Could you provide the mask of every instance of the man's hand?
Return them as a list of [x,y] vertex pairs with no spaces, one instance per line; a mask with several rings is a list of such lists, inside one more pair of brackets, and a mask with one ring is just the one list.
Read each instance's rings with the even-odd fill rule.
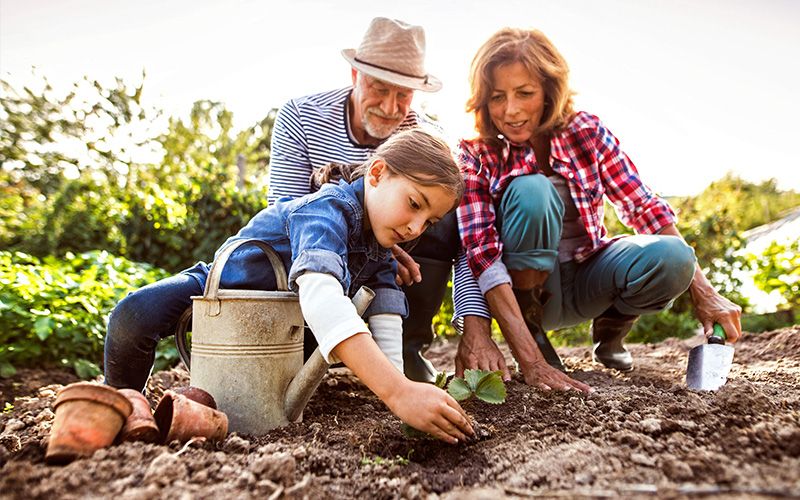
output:
[[459,343],[457,353],[455,358],[456,376],[463,378],[465,369],[478,369],[492,371],[501,371],[503,380],[507,382],[511,380],[511,375],[504,357],[496,344],[491,338],[491,323],[489,319],[476,316],[465,316],[464,321],[464,333]]
[[543,357],[531,362],[520,362],[520,368],[523,374],[526,384],[546,390],[577,390],[587,394],[592,392],[591,387],[570,377],[561,371],[554,368],[547,364]]
[[391,249],[392,253],[398,264],[398,274],[396,277],[396,283],[400,286],[405,285],[409,286],[415,283],[419,283],[422,279],[422,277],[419,264],[416,263],[410,255],[397,245],[393,245]]

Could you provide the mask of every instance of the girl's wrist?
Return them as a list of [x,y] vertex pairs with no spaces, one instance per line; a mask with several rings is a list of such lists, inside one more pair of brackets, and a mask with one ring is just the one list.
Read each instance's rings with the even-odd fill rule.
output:
[[398,401],[404,397],[403,395],[407,393],[408,386],[413,383],[413,382],[401,375],[397,381],[393,380],[387,380],[385,384],[382,384],[382,389],[379,391],[373,391],[379,399],[385,403],[393,413]]

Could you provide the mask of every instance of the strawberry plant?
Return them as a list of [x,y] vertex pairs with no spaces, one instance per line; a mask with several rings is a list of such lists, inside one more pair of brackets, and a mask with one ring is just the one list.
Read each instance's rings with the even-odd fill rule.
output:
[[452,397],[458,401],[464,401],[474,396],[483,401],[492,404],[500,404],[505,402],[506,394],[506,389],[502,379],[501,371],[495,371],[475,370],[467,369],[464,373],[464,378],[453,378],[447,387],[447,391]]
[[[492,404],[504,404],[507,395],[500,371],[471,370],[469,369],[464,372],[465,378],[454,377],[447,385],[447,374],[443,372],[438,373],[434,383],[438,388],[445,389],[456,401],[464,401],[474,396],[483,401]],[[430,435],[403,423],[401,427],[402,432],[409,438],[421,439],[433,439]],[[473,427],[478,424],[470,417]]]

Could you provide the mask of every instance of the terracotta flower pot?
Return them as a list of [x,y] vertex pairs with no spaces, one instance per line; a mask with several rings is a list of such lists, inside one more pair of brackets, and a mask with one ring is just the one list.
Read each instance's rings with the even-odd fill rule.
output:
[[98,449],[111,445],[133,408],[129,400],[115,389],[107,386],[84,382],[78,382],[67,386],[60,390],[54,404],[55,417],[48,442],[48,446],[45,458],[47,462],[52,464],[67,463],[79,457],[89,456]]
[[213,396],[206,391],[197,387],[192,386],[188,386],[174,389],[175,393],[183,395],[192,400],[214,409],[218,409]]
[[159,441],[159,431],[152,413],[149,402],[141,392],[130,389],[120,389],[119,392],[125,396],[132,404],[133,410],[127,419],[120,434],[120,441],[141,441],[151,443]]
[[184,442],[194,437],[204,437],[210,441],[218,441],[226,438],[228,427],[228,419],[225,413],[211,408],[170,390],[165,392],[155,411],[154,416],[159,429],[161,442],[166,444],[174,440]]

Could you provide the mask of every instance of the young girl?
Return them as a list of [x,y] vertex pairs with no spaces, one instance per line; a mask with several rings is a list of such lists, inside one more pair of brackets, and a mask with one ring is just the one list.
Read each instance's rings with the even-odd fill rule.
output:
[[[238,239],[258,239],[270,245],[280,255],[288,272],[290,289],[298,293],[303,315],[327,361],[342,360],[403,422],[453,444],[474,433],[460,405],[445,392],[429,384],[413,382],[402,376],[402,317],[408,313],[405,298],[395,281],[397,266],[388,249],[398,243],[411,241],[457,206],[463,191],[463,181],[449,149],[442,141],[418,129],[398,133],[380,146],[368,162],[354,169],[338,168],[344,179],[337,184],[326,184],[333,169],[324,169],[314,181],[325,184],[319,191],[297,199],[284,198],[257,214],[238,234],[230,238],[216,253]],[[191,303],[191,296],[202,295],[210,266],[202,263],[130,294],[117,305],[110,318],[105,345],[105,381],[113,387],[142,390],[152,368],[157,340],[173,334],[179,317]],[[277,290],[274,273],[258,247],[245,245],[231,256],[223,271],[220,288]],[[349,299],[364,284],[377,293],[366,313],[370,327],[368,332]]]

